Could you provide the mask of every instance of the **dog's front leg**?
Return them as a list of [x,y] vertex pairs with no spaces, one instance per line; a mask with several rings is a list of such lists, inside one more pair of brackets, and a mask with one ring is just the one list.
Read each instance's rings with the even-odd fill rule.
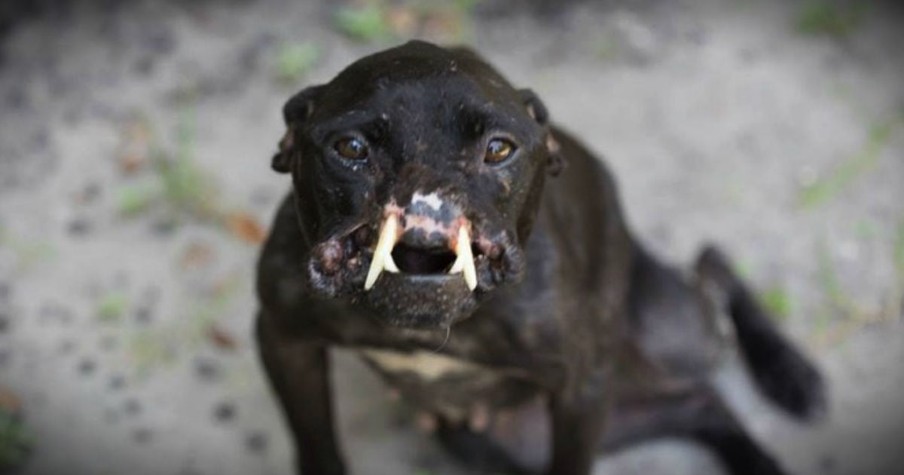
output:
[[257,326],[257,333],[261,355],[267,374],[284,410],[295,439],[298,473],[302,475],[345,475],[345,469],[335,437],[331,390],[329,380],[329,361],[326,347],[316,344],[288,339],[277,331],[266,315],[259,315]]
[[600,376],[581,383],[580,387],[552,395],[550,399],[550,408],[552,424],[552,459],[546,474],[551,475],[586,475],[590,473],[601,438],[607,411],[606,391]]

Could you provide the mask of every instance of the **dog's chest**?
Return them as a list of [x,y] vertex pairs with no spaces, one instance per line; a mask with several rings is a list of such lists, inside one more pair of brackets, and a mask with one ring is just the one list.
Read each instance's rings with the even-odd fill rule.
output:
[[446,378],[459,377],[478,376],[482,373],[486,375],[493,373],[492,369],[469,361],[441,354],[424,351],[403,352],[379,349],[363,349],[360,353],[366,360],[385,374],[397,376],[412,376],[427,384]]
[[511,377],[506,371],[459,358],[427,351],[402,352],[382,349],[360,349],[360,355],[369,364],[392,386],[399,390],[403,396],[423,409],[439,413],[452,420],[465,419],[477,404],[490,407],[507,406],[520,401],[535,393],[530,385]]

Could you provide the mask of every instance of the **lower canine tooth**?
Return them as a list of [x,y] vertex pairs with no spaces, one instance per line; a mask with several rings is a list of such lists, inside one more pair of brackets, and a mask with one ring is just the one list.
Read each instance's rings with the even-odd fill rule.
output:
[[468,231],[465,226],[460,226],[455,250],[457,257],[449,271],[450,274],[455,273],[462,272],[465,281],[469,289],[473,291],[477,285],[477,281],[476,270],[471,249],[471,241]]
[[364,289],[368,290],[372,288],[380,274],[384,270],[395,273],[400,272],[392,258],[391,253],[398,238],[398,218],[395,214],[390,214],[383,223],[378,240],[368,272],[365,280]]

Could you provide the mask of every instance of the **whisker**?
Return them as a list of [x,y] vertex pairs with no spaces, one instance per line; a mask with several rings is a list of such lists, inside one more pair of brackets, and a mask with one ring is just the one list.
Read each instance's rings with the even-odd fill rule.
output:
[[445,346],[449,340],[450,339],[451,331],[451,325],[450,325],[446,327],[446,334],[444,339],[442,343],[437,348],[432,351],[435,353],[439,353]]

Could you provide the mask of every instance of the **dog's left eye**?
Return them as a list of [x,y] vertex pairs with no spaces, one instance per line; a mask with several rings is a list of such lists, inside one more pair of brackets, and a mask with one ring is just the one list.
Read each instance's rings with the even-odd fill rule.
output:
[[334,148],[338,154],[344,158],[352,160],[362,160],[368,157],[368,149],[366,145],[362,140],[352,137],[348,137],[339,140],[335,143]]
[[499,138],[494,138],[488,142],[484,160],[488,163],[498,163],[510,157],[516,149],[516,145],[507,139]]

